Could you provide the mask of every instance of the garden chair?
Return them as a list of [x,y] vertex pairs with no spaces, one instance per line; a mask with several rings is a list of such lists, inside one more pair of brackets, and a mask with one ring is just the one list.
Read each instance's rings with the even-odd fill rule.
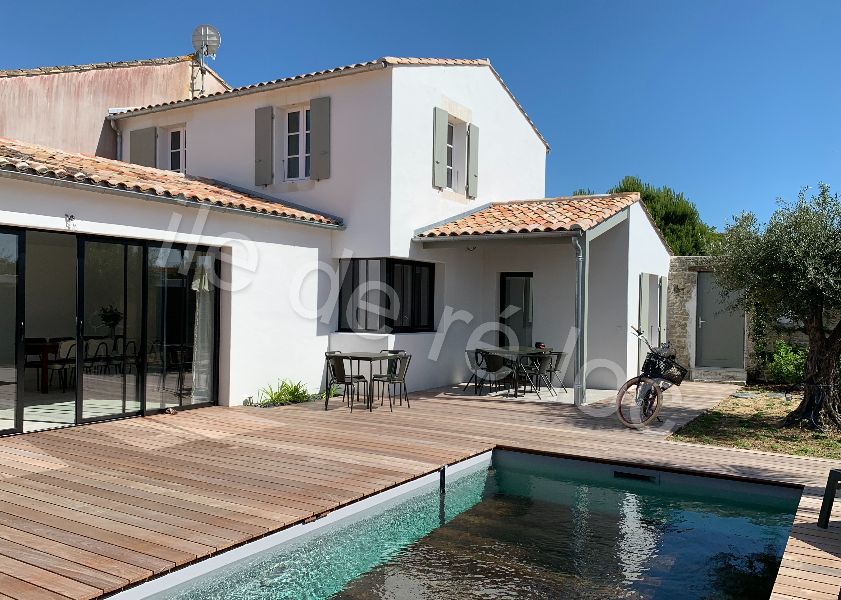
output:
[[390,408],[393,412],[393,388],[396,386],[400,394],[400,403],[401,407],[405,397],[407,407],[410,408],[409,398],[406,385],[406,376],[411,359],[411,355],[401,351],[400,355],[396,353],[397,359],[393,361],[389,360],[389,363],[394,362],[396,367],[394,373],[387,372],[382,374],[377,374],[373,376],[373,381],[377,384],[381,401],[381,406],[383,405],[385,388],[388,388],[388,395]]
[[[106,372],[108,368],[110,358],[108,346],[107,342],[96,339],[90,339],[85,342],[85,350],[84,373],[92,373],[101,374]],[[90,354],[90,348],[95,347],[93,355]]]
[[24,367],[25,371],[29,369],[34,369],[35,373],[36,391],[40,391],[41,383],[41,372],[43,365],[40,351],[36,346],[47,342],[47,338],[26,338],[25,343],[25,363]]
[[352,413],[353,407],[353,394],[356,393],[356,401],[359,401],[359,385],[367,383],[367,379],[362,375],[351,375],[346,372],[343,358],[338,351],[325,352],[325,356],[329,371],[329,382],[325,394],[325,410],[327,409],[332,385],[343,385],[343,394],[342,398],[349,406]]
[[538,399],[542,399],[539,390],[543,382],[547,387],[551,395],[556,395],[549,376],[553,361],[553,357],[548,353],[535,355],[524,357],[525,359],[520,372],[524,374],[528,382],[538,397]]
[[467,356],[470,372],[471,370],[471,376],[464,388],[465,393],[472,381],[474,385],[474,395],[478,393],[478,389],[479,379],[478,375],[479,371],[483,369],[484,363],[483,355],[479,349],[465,351]]
[[58,350],[56,354],[56,358],[50,361],[49,366],[49,384],[52,385],[53,376],[57,374],[62,392],[66,392],[69,383],[72,383],[75,374],[76,364],[76,346],[75,341],[69,340],[64,340],[59,343]]
[[548,352],[553,357],[553,361],[549,370],[549,378],[550,384],[556,379],[564,391],[564,393],[569,393],[563,382],[563,373],[559,375],[560,371],[560,363],[566,353],[563,352]]
[[486,351],[481,351],[482,362],[483,366],[481,371],[483,374],[480,380],[479,385],[480,394],[483,391],[485,382],[489,382],[489,386],[492,390],[495,383],[498,391],[501,383],[507,380],[513,372],[512,368],[506,365],[505,357]]
[[[399,364],[399,360],[396,358],[387,360],[387,374],[393,375],[396,374]],[[384,349],[379,352],[382,354],[389,354],[398,355],[406,353],[404,350],[394,349]]]

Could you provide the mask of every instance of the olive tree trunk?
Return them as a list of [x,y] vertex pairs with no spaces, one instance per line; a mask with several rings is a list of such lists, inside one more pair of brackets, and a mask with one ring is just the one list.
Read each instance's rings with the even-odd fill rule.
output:
[[839,358],[841,354],[841,324],[828,338],[825,334],[821,317],[805,322],[809,343],[809,347],[806,359],[804,378],[804,396],[799,406],[785,418],[784,425],[806,427],[812,429],[821,430],[828,426],[832,428],[841,429],[841,377],[839,377]]

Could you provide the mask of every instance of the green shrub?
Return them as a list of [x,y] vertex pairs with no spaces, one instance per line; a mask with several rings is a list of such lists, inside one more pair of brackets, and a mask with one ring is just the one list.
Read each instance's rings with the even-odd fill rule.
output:
[[269,384],[258,391],[258,400],[257,405],[263,407],[285,405],[300,403],[309,401],[311,397],[305,385],[301,382],[293,382],[287,379],[279,380],[277,386]]
[[792,385],[800,383],[803,381],[805,370],[806,351],[802,348],[791,345],[783,341],[778,341],[776,345],[774,353],[768,366],[768,371],[773,383]]

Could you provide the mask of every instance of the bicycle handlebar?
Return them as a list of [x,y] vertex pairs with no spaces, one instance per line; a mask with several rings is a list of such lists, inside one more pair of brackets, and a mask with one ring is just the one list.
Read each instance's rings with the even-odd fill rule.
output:
[[645,335],[642,330],[632,325],[629,326],[634,332],[638,338],[644,341],[649,350],[654,351],[654,349]]

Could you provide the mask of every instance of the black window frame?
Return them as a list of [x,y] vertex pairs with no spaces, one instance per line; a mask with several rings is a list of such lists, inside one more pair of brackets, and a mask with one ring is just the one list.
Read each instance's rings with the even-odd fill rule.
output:
[[[338,331],[360,333],[418,333],[435,331],[435,263],[389,258],[352,258],[340,260],[340,274],[343,269],[342,264],[348,264],[347,269],[340,281]],[[391,316],[391,308],[388,304],[388,295],[381,294],[382,303],[379,308],[382,316],[379,322],[369,328],[367,316],[365,327],[352,327],[347,318],[349,296],[359,286],[361,270],[369,271],[371,261],[378,261],[380,277],[378,281],[385,284],[389,290],[394,290],[400,300],[399,310],[403,313],[408,305],[408,314]],[[410,268],[411,277],[407,287],[407,280],[396,281],[396,273]],[[425,272],[428,284],[425,288],[421,284]],[[366,296],[366,301],[370,303],[373,299]]]

